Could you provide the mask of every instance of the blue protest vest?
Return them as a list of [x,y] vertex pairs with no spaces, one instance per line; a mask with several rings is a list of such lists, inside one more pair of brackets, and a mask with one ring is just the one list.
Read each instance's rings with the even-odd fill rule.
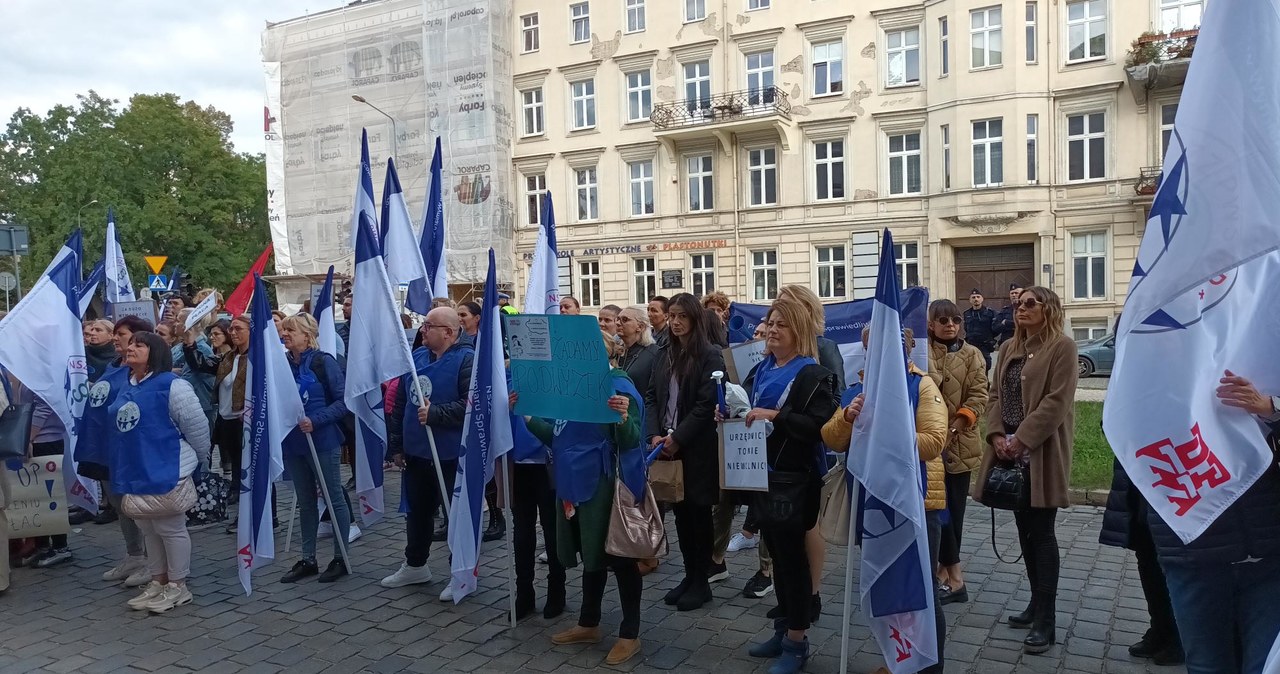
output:
[[[556,421],[553,443],[553,469],[557,498],[576,504],[589,500],[595,494],[600,478],[611,478],[614,474],[614,446],[608,431],[610,424]],[[623,448],[619,453],[623,481],[638,499],[646,486],[647,474],[644,464],[644,452],[638,447]],[[615,392],[633,397],[639,407],[641,428],[644,422],[643,398],[628,378],[615,376],[613,381]]]
[[105,467],[109,466],[109,445],[110,431],[115,425],[109,421],[108,406],[116,400],[120,390],[128,385],[129,369],[122,366],[107,365],[104,373],[90,389],[82,417],[74,455],[75,461],[95,463]]
[[517,463],[546,463],[548,450],[546,446],[529,430],[523,416],[512,413],[511,418],[513,437],[513,447],[512,454]]
[[180,476],[181,435],[169,416],[169,400],[170,386],[178,378],[169,371],[152,375],[137,385],[126,385],[108,407],[108,416],[110,432],[110,478],[112,490],[118,494],[165,494],[176,486]]
[[[464,398],[458,394],[459,377],[464,358],[472,350],[468,347],[455,345],[438,358],[424,364],[421,353],[432,354],[423,347],[415,355],[418,376],[430,379],[432,391],[428,397],[432,404],[452,403]],[[410,375],[404,375],[400,381],[400,388],[406,399],[402,424],[404,449],[407,455],[428,459],[432,457],[426,429],[418,420],[417,409],[420,404],[417,387]],[[432,427],[436,448],[441,461],[457,459],[461,454],[463,428]]]

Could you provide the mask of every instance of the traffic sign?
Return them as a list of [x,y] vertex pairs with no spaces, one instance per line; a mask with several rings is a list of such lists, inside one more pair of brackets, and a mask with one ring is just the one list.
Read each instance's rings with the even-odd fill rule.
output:
[[168,289],[168,281],[166,276],[161,274],[153,274],[148,277],[148,289],[155,291],[164,291]]
[[0,272],[0,290],[6,291],[6,293],[16,288],[16,278],[11,272]]
[[167,256],[144,256],[144,258],[154,274],[159,275],[164,266],[164,265],[167,260]]

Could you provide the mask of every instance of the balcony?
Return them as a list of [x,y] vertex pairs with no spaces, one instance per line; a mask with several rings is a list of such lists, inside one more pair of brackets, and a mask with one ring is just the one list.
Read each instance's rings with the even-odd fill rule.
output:
[[1139,176],[1134,186],[1135,193],[1139,196],[1148,197],[1152,196],[1157,192],[1162,175],[1162,167],[1158,166],[1141,168]]
[[1154,92],[1180,87],[1184,83],[1198,34],[1198,28],[1165,33],[1149,32],[1142,35],[1132,43],[1126,62],[1126,72],[1132,94],[1139,105],[1145,105],[1148,96]]
[[777,131],[783,151],[789,148],[786,131],[791,126],[791,105],[787,94],[774,85],[766,88],[724,93],[701,98],[655,104],[650,117],[656,138],[674,152],[676,142],[715,137],[726,154],[731,154],[731,134],[767,130]]

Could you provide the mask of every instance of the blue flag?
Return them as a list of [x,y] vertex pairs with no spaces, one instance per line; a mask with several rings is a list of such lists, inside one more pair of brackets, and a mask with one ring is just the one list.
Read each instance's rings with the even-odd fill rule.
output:
[[428,275],[413,232],[413,228],[396,169],[394,159],[388,158],[385,177],[381,216],[381,244],[389,279],[394,289],[401,284],[425,279]]
[[425,207],[423,227],[420,234],[419,249],[427,273],[425,281],[414,281],[410,283],[405,304],[410,310],[424,315],[430,311],[433,297],[449,297],[445,248],[444,215],[442,192],[442,158],[441,141],[437,136],[431,167],[430,183]]
[[108,305],[120,302],[127,302],[136,301],[136,298],[118,236],[113,208],[109,207],[106,237],[105,268],[105,299]]
[[80,307],[80,315],[83,320],[83,318],[99,286],[103,283],[105,275],[105,265],[104,260],[100,259],[94,266],[90,273],[86,276],[81,286],[79,303]]
[[548,191],[545,196],[545,206],[541,215],[542,225],[539,231],[525,297],[525,306],[524,310],[526,314],[559,314],[558,277],[558,251],[556,239],[554,211],[551,195]]
[[337,335],[333,303],[333,285],[334,265],[329,265],[325,280],[315,304],[312,308],[312,313],[318,325],[318,331],[317,346],[320,351],[327,353],[337,358],[340,354]]

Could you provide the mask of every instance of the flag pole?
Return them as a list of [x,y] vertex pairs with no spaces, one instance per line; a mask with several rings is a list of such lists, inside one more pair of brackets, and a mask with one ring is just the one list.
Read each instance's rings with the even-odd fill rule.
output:
[[517,623],[516,612],[516,594],[514,568],[513,532],[515,522],[512,498],[512,488],[508,457],[504,455],[498,459],[501,464],[504,498],[504,503],[508,511],[510,526],[506,527],[504,539],[508,561],[508,573],[510,622],[512,630],[516,628]]
[[[849,528],[846,555],[845,581],[841,646],[840,674],[848,674],[848,664],[849,626],[851,618],[852,579],[853,571],[852,561],[855,536],[856,516],[852,510],[859,496],[861,486],[857,485],[852,495],[850,507]],[[846,469],[846,474],[841,477],[844,479],[850,479]]]
[[[305,433],[314,467],[316,471],[315,475],[320,486],[323,498],[330,513],[335,513],[332,499],[323,475],[312,435],[310,432]],[[348,572],[353,572],[347,548],[348,543],[346,538],[336,526],[337,522],[335,517],[333,522],[334,526],[334,536],[338,543],[342,558]],[[295,489],[295,504],[297,497]],[[348,519],[353,519],[350,513]]]
[[[447,489],[443,474],[432,427],[424,425],[427,435],[434,466],[438,481],[441,497],[440,501],[447,521],[450,515],[450,504],[451,492]],[[411,378],[420,401],[429,401],[423,393],[421,383],[415,371]]]

